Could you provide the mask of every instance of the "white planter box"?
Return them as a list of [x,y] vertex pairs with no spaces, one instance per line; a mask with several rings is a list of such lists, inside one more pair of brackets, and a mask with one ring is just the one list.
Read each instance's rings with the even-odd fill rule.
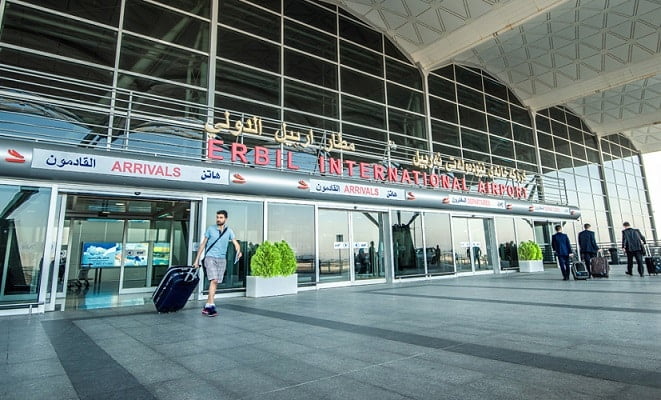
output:
[[519,271],[522,272],[530,273],[535,272],[543,272],[544,270],[544,265],[542,260],[534,260],[530,261],[519,261]]
[[284,277],[269,277],[269,278],[254,276],[247,276],[246,285],[246,297],[262,297],[283,295],[292,294],[297,294],[298,289],[297,274]]

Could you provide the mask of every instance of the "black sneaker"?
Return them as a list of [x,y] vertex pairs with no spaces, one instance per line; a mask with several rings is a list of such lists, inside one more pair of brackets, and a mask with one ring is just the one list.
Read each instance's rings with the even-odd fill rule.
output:
[[214,317],[218,315],[218,313],[215,306],[210,306],[212,307],[209,307],[207,314],[208,317]]

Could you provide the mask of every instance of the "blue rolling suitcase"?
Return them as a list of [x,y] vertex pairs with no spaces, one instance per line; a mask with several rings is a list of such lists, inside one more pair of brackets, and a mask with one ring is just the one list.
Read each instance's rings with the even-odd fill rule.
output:
[[159,285],[153,294],[152,299],[158,312],[174,312],[180,310],[185,305],[199,281],[199,274],[196,268],[184,266],[174,266],[169,268]]

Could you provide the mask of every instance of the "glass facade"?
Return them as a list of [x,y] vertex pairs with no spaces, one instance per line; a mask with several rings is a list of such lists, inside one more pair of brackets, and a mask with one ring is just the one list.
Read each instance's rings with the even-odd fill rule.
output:
[[[628,221],[652,238],[655,234],[640,154],[622,134],[598,138],[580,118],[561,106],[531,113],[508,87],[485,71],[454,63],[424,74],[382,34],[330,4],[303,0],[241,1],[237,0],[205,1],[98,1],[93,7],[82,1],[59,2],[43,0],[29,2],[6,0],[0,15],[0,137],[15,140],[114,150],[138,157],[144,155],[197,162],[208,161],[206,139],[223,139],[223,149],[235,144],[267,147],[272,158],[289,148],[302,172],[318,173],[317,156],[329,156],[424,172],[438,172],[438,165],[424,169],[413,162],[418,154],[525,174],[526,201],[581,208],[581,222],[590,222],[599,242],[610,245],[618,241],[621,222]],[[210,193],[203,225],[214,224],[215,209],[226,209],[246,256],[230,270],[221,289],[243,288],[253,248],[264,240],[287,240],[297,253],[299,285],[386,277],[388,248],[392,248],[393,277],[406,277],[517,268],[516,243],[530,239],[547,244],[549,220],[506,216],[468,216],[430,210],[396,209],[359,211],[279,199],[230,200],[217,193]],[[286,128],[314,132],[314,147],[272,142],[273,134]],[[22,260],[23,279],[13,280],[14,290],[36,291],[27,266],[38,272],[38,260]],[[121,278],[127,287],[149,287],[149,281],[137,268]],[[451,173],[475,192],[481,180],[465,168]],[[127,228],[131,240],[144,241],[140,235],[159,236],[159,227]],[[481,179],[494,185],[512,185],[516,179],[506,173],[495,173]],[[331,137],[338,133],[355,148],[331,149]],[[263,121],[263,134],[245,128],[256,116]],[[44,199],[45,189],[25,199],[26,205]],[[8,201],[22,190],[7,184]],[[359,179],[342,170],[342,180]],[[179,252],[186,253],[186,243],[179,239]],[[222,134],[204,128],[224,126]],[[237,162],[228,158],[219,164]]]
[[536,120],[540,152],[541,167],[543,176],[555,178],[562,185],[544,187],[544,194],[551,197],[561,197],[566,196],[566,202],[580,206],[583,221],[590,223],[598,242],[610,243],[609,225],[605,206],[607,199],[604,189],[604,179],[599,159],[599,140],[575,115],[561,107],[554,107],[537,113]]
[[609,207],[604,209],[606,216],[611,218],[616,242],[620,240],[620,230],[623,222],[629,222],[643,233],[648,238],[657,238],[650,211],[651,207],[648,194],[646,179],[640,155],[627,138],[622,135],[611,135],[601,139],[601,152],[603,160],[604,181]]

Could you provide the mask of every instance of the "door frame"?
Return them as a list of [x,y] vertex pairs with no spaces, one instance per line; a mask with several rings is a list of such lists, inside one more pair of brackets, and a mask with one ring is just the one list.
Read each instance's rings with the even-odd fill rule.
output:
[[[468,222],[470,219],[491,220],[489,232],[484,231],[485,237],[485,250],[487,254],[491,254],[491,264],[492,268],[490,271],[489,269],[476,271],[475,266],[475,262],[472,247],[470,248],[470,255],[471,271],[458,271],[456,259],[455,257],[455,273],[457,276],[468,275],[472,275],[495,274],[500,272],[498,261],[496,240],[489,240],[488,237],[496,238],[495,225],[495,216],[491,215],[473,215],[451,214],[451,227],[453,248],[453,252],[458,255],[455,245],[455,234],[457,231],[455,227],[455,218],[460,218],[466,221],[469,228]],[[474,243],[472,231],[468,229],[469,244]]]
[[[186,263],[191,266],[193,254],[192,246],[195,241],[195,236],[198,214],[195,212],[203,201],[204,196],[186,192],[179,193],[175,196],[169,193],[156,190],[142,191],[137,191],[130,189],[123,189],[113,190],[109,188],[92,191],[86,186],[79,186],[75,185],[65,186],[54,185],[50,187],[52,191],[49,211],[46,243],[45,250],[52,250],[44,254],[51,254],[54,260],[59,260],[64,240],[67,200],[70,195],[82,195],[101,198],[115,198],[149,200],[165,200],[188,201],[190,205],[188,249]],[[55,311],[57,304],[61,302],[61,311],[65,311],[67,291],[67,279],[70,267],[72,254],[68,251],[64,273],[62,291],[57,292],[58,280],[58,269],[56,263],[52,273],[43,273],[39,298],[44,311]],[[153,292],[154,287],[122,289],[123,279],[123,271],[121,271],[118,289],[118,296]],[[49,263],[44,256],[43,271],[49,271]],[[71,242],[72,229],[68,229],[69,236],[67,243]],[[124,242],[127,227],[126,220],[124,220]],[[169,239],[172,243],[172,231]]]
[[[392,245],[390,235],[385,227],[390,225],[390,208],[368,207],[361,207],[354,205],[347,205],[327,203],[315,203],[315,246],[316,280],[318,288],[324,288],[359,285],[390,282],[391,281],[392,261]],[[349,258],[350,271],[348,280],[344,280],[329,282],[324,282],[320,281],[319,215],[319,210],[327,210],[344,211],[348,212],[348,230],[351,256]],[[354,234],[353,226],[354,220],[352,214],[356,212],[372,212],[381,213],[383,218],[383,223],[380,229],[384,244],[384,255],[382,256],[384,260],[384,277],[379,277],[355,280],[355,266],[353,254]]]
[[[62,279],[62,291],[58,291],[59,269],[59,261],[61,258],[61,250],[63,238],[65,219],[67,198],[68,194],[59,192],[56,187],[52,190],[57,193],[54,207],[54,214],[57,213],[58,224],[54,233],[55,237],[55,241],[53,253],[54,267],[51,276],[49,277],[50,295],[49,301],[45,305],[45,311],[55,311],[56,304],[58,298],[66,298],[66,288],[67,290],[66,280],[69,270],[69,256],[66,257],[66,261]],[[69,228],[69,237],[72,231]],[[61,309],[64,310],[64,302]],[[59,205],[56,203],[59,199]]]

